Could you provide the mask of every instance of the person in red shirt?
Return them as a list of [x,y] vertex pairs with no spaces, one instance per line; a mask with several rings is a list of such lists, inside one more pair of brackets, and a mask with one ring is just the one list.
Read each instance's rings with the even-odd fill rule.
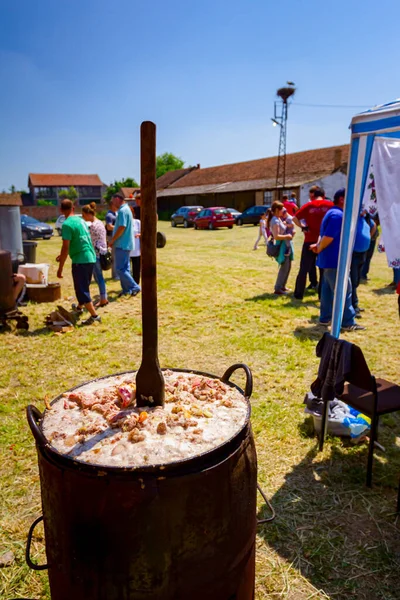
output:
[[316,270],[316,255],[310,250],[310,246],[318,241],[321,223],[325,215],[333,206],[333,202],[325,200],[325,193],[323,189],[318,186],[312,186],[309,191],[310,201],[302,206],[296,213],[294,217],[294,223],[303,230],[305,236],[302,251],[299,270],[296,280],[294,295],[296,299],[303,299],[306,284],[307,274],[310,273],[310,289],[318,289]]
[[293,194],[291,194],[290,200],[287,195],[283,195],[282,200],[284,206],[289,214],[289,215],[293,217],[298,209],[298,207],[296,201],[296,196]]

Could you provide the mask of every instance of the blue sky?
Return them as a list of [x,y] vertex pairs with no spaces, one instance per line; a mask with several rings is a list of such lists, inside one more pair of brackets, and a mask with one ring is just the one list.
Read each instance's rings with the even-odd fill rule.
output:
[[400,79],[398,26],[400,10],[399,0],[338,0],[329,3],[318,0],[288,0],[281,2],[266,0],[137,1],[127,0],[0,0],[0,188],[26,187],[28,172],[98,173],[105,183],[128,175],[140,180],[139,131],[141,120],[153,120],[157,125],[157,153],[171,151],[190,164],[200,163],[202,167],[260,158],[277,153],[279,131],[271,125],[276,90],[289,79],[295,82],[299,90],[289,112],[288,152],[345,143],[349,141],[348,124],[357,108],[311,108],[301,104],[319,104],[369,106],[400,97]]

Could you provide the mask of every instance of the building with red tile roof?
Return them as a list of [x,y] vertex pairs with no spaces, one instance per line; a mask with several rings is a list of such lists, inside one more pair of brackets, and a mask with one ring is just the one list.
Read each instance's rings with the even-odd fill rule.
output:
[[60,192],[72,186],[76,189],[78,196],[78,203],[82,205],[94,201],[100,204],[105,187],[101,180],[97,174],[46,174],[30,173],[28,177],[28,185],[32,204],[37,204],[38,199],[49,201],[56,205],[60,203]]
[[286,158],[286,190],[276,189],[277,156],[201,169],[199,165],[170,182],[158,180],[157,191],[159,214],[172,212],[182,205],[223,206],[234,208],[240,211],[255,204],[270,204],[276,199],[280,198],[284,192],[295,194],[302,205],[308,196],[308,190],[311,185],[318,183],[326,189],[328,196],[333,196],[334,191],[345,184],[349,150],[349,145],[343,145],[288,154]]

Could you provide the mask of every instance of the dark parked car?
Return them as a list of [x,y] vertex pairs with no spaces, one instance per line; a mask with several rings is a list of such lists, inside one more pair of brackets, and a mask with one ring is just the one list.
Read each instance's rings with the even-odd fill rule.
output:
[[221,227],[227,227],[231,230],[235,222],[235,220],[227,208],[223,207],[211,207],[213,208],[204,209],[199,213],[195,219],[194,224],[195,229],[208,229],[212,230]]
[[257,205],[252,207],[251,207],[242,212],[240,216],[236,218],[236,223],[239,227],[244,224],[249,224],[258,225],[260,221],[261,215],[267,212],[268,207],[264,205]]
[[21,220],[22,236],[23,240],[38,239],[38,238],[49,239],[53,236],[53,230],[51,226],[32,217],[25,215],[21,215]]
[[178,225],[182,225],[186,228],[192,226],[194,223],[194,219],[200,212],[204,208],[201,206],[183,206],[178,209],[171,217],[171,226],[175,227]]

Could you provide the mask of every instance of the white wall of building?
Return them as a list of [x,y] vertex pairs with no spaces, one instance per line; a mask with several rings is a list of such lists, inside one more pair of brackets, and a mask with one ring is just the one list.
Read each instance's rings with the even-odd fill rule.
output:
[[325,191],[326,195],[329,199],[333,199],[334,194],[337,190],[346,186],[346,182],[347,176],[339,171],[330,175],[305,184],[300,187],[300,206],[306,203],[309,199],[309,189],[314,185],[318,185],[322,187]]

